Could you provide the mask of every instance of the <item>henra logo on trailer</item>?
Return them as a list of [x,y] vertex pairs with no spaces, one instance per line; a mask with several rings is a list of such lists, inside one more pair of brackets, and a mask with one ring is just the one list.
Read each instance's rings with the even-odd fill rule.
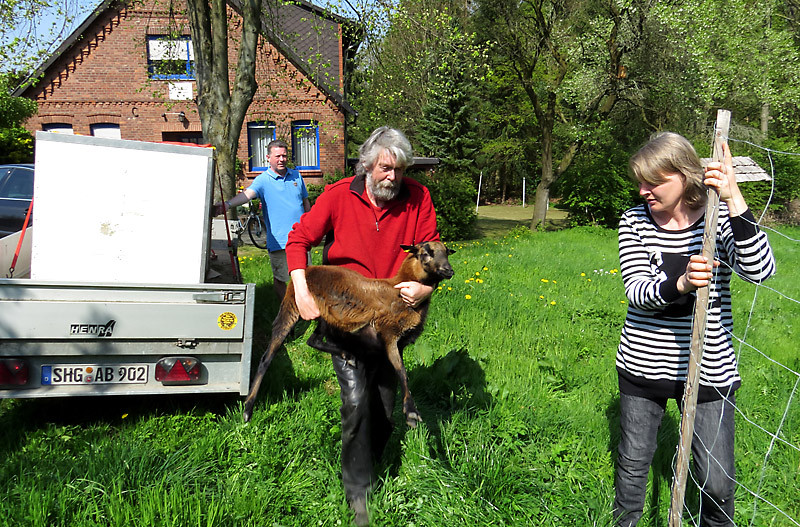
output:
[[104,325],[100,324],[71,324],[69,334],[72,335],[94,335],[98,337],[109,337],[112,335],[116,322],[115,320],[111,320]]

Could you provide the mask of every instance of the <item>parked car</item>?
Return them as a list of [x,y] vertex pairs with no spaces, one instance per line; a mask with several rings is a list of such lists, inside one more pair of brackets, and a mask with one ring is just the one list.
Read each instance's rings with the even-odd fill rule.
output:
[[21,230],[33,197],[34,169],[34,164],[9,164],[0,166],[0,238]]

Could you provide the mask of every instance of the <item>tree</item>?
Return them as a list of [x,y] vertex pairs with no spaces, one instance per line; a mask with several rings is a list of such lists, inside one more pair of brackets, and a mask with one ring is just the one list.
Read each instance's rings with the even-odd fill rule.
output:
[[33,161],[33,136],[21,125],[24,121],[35,113],[37,108],[36,102],[26,98],[10,96],[9,81],[9,75],[0,73],[0,163],[17,163]]
[[82,0],[0,0],[0,63],[4,72],[17,72],[23,74],[31,71],[55,50],[72,30],[75,24],[91,10],[92,5],[86,5]]
[[222,181],[223,195],[219,199],[225,199],[235,194],[236,178],[236,154],[243,121],[257,88],[255,73],[258,39],[261,32],[261,2],[257,0],[241,0],[242,34],[239,44],[238,59],[232,86],[229,79],[227,1],[217,0],[211,3],[207,0],[187,0],[191,34],[194,50],[198,110],[204,135],[216,149],[216,169]]
[[[625,56],[638,46],[641,27],[646,15],[646,5],[641,1],[620,2],[613,0],[520,0],[478,0],[478,25],[480,33],[492,46],[494,60],[512,70],[534,109],[541,148],[541,176],[537,187],[531,229],[537,229],[545,219],[551,187],[568,168],[585,142],[591,138],[592,127],[608,118],[628,86]],[[556,159],[554,149],[559,146],[561,155]]]

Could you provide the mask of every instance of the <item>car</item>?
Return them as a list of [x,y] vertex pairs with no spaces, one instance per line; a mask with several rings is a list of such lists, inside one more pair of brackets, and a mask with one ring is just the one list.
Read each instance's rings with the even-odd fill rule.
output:
[[22,230],[29,207],[33,198],[34,164],[6,164],[0,166],[0,238],[4,237]]

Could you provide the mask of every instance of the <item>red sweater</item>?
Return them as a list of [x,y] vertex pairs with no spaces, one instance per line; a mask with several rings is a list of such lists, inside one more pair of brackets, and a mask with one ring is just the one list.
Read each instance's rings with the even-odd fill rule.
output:
[[305,268],[307,251],[325,238],[323,264],[337,265],[352,269],[369,278],[388,278],[395,275],[405,257],[400,245],[410,245],[439,239],[434,208],[428,189],[414,180],[406,177],[399,196],[382,209],[376,209],[367,198],[365,187],[365,178],[356,176],[344,179],[326,187],[309,212],[305,213],[289,234],[286,250],[289,271]]

